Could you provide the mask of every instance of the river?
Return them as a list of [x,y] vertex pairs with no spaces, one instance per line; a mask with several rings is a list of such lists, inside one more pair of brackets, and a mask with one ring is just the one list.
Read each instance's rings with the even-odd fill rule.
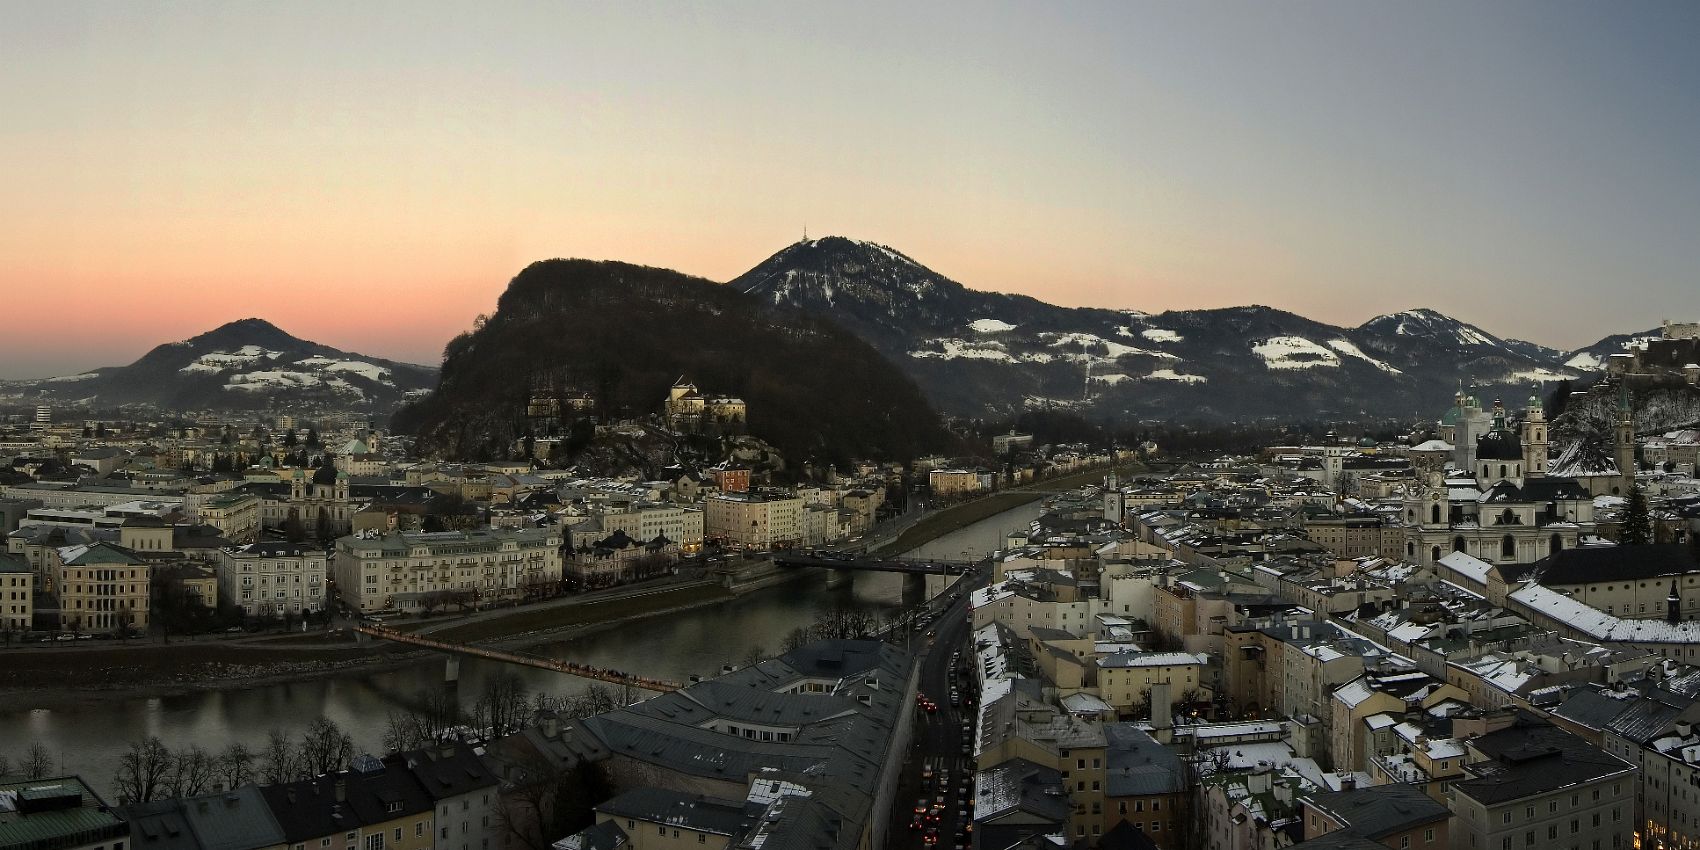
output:
[[[352,735],[357,749],[380,751],[389,712],[406,708],[416,694],[443,688],[443,661],[434,659],[392,670],[331,675],[311,680],[167,697],[100,701],[83,708],[0,712],[0,754],[17,763],[32,742],[43,742],[55,758],[58,772],[79,774],[99,789],[108,789],[119,756],[130,742],[157,735],[171,749],[195,744],[213,753],[238,740],[257,750],[273,727],[293,735],[318,716],[328,717]],[[531,652],[678,681],[716,674],[724,663],[737,663],[754,646],[772,654],[789,631],[812,622],[820,611],[843,603],[885,616],[919,601],[919,589],[911,583],[905,600],[905,575],[861,572],[834,586],[822,572],[763,589],[718,605],[626,623],[606,630],[533,648]],[[979,557],[1001,546],[1004,532],[1039,515],[1038,502],[1009,510],[942,537],[913,551],[914,556],[940,558]],[[497,671],[518,673],[530,691],[572,695],[589,685],[586,681],[538,669],[467,658],[461,663],[459,692],[465,702],[475,700],[488,676]]]

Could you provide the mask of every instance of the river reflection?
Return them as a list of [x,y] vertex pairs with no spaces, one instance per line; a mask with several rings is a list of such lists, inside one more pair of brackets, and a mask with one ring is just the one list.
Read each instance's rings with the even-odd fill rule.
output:
[[[81,707],[0,712],[0,754],[16,762],[33,741],[47,745],[61,772],[80,774],[99,789],[109,788],[118,757],[130,742],[157,735],[171,749],[197,745],[214,752],[239,739],[257,750],[274,727],[293,735],[322,714],[350,733],[359,749],[380,750],[388,713],[406,708],[419,693],[443,688],[443,661],[429,660],[390,671],[327,676],[313,680],[170,697],[94,702]],[[715,674],[723,664],[736,663],[756,646],[772,654],[790,630],[811,623],[822,609],[845,603],[885,617],[920,598],[920,582],[898,574],[866,573],[833,583],[820,572],[710,607],[633,622],[598,633],[533,648],[538,653],[678,681]],[[1008,511],[935,541],[917,552],[926,557],[978,556],[998,547],[1003,532],[1038,515],[1037,503]],[[578,693],[591,683],[547,671],[467,658],[461,662],[459,693],[470,704],[492,672],[517,672],[530,690],[563,695]]]

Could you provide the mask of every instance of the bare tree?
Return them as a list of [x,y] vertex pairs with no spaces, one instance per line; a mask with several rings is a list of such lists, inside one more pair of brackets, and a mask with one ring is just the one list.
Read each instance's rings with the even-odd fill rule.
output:
[[313,721],[303,733],[298,754],[300,770],[309,776],[318,776],[333,773],[347,768],[354,757],[354,746],[351,736],[341,730],[333,721],[321,716]]
[[267,744],[262,752],[261,778],[264,784],[280,784],[300,778],[301,774],[297,752],[284,732],[280,729],[274,728],[268,734]]
[[113,778],[113,783],[120,799],[133,803],[147,802],[167,795],[174,761],[172,754],[158,737],[151,736],[143,741],[130,743],[128,750],[120,757],[119,767]]
[[751,645],[746,651],[742,658],[742,666],[748,667],[756,665],[765,660],[769,657],[762,646],[758,645]]
[[255,756],[243,743],[236,742],[229,745],[217,758],[218,781],[228,790],[242,786],[253,780]]
[[196,796],[210,791],[219,774],[219,760],[198,745],[191,745],[188,749],[178,752],[173,759],[170,780],[170,796],[178,798]]
[[46,778],[54,771],[55,762],[50,752],[45,745],[38,742],[31,745],[19,766],[19,770],[27,780],[38,780]]
[[811,638],[809,630],[803,627],[796,627],[785,636],[781,644],[781,653],[787,653],[800,648],[810,642]]
[[498,736],[523,728],[530,719],[530,698],[521,678],[516,674],[505,672],[491,676],[486,682],[482,692],[473,709],[474,725],[481,729],[489,729],[492,735]]

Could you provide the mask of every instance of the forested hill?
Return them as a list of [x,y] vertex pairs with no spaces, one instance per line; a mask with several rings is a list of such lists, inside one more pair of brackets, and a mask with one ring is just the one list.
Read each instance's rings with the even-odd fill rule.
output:
[[748,403],[748,432],[779,449],[790,463],[809,461],[841,463],[854,457],[905,459],[944,448],[949,436],[916,385],[863,340],[823,318],[767,303],[720,284],[668,270],[613,262],[557,259],[533,263],[511,281],[493,314],[447,344],[438,387],[429,396],[397,413],[395,427],[418,434],[420,449],[447,458],[474,460],[505,456],[526,433],[525,407],[534,387],[592,393],[603,421],[658,413],[673,381],[684,375],[706,394],[736,395]]

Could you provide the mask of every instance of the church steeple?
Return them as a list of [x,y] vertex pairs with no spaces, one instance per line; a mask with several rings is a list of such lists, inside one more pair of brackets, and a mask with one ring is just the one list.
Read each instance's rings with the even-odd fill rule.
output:
[[1521,435],[1524,457],[1524,472],[1526,477],[1543,477],[1547,471],[1548,453],[1547,425],[1537,387],[1530,397],[1525,412]]
[[1618,418],[1614,441],[1614,458],[1616,462],[1621,483],[1620,488],[1621,493],[1627,494],[1634,483],[1636,470],[1635,457],[1635,435],[1634,416],[1626,381],[1621,376],[1619,380]]

